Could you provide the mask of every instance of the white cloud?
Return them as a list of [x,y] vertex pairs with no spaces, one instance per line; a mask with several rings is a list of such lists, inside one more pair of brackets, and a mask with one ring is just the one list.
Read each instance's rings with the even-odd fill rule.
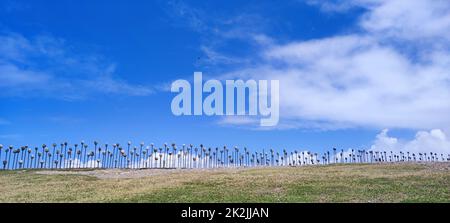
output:
[[307,0],[306,3],[311,5],[321,7],[319,8],[325,12],[345,12],[352,8],[357,7],[362,3],[373,3],[377,1],[378,0],[338,0],[334,1],[312,0]]
[[218,52],[212,48],[207,46],[201,46],[201,48],[200,48],[204,55],[205,55],[206,59],[201,59],[201,60],[210,65],[213,65],[221,63],[224,64],[240,63],[239,59],[228,56]]
[[450,2],[447,0],[398,0],[364,1],[358,0],[356,4],[369,8],[370,12],[364,15],[361,20],[361,26],[371,32],[403,39],[414,40],[428,38],[442,38],[450,40]]
[[67,44],[65,40],[60,39],[49,36],[38,36],[31,38],[27,38],[22,35],[15,33],[0,34],[0,95],[7,96],[43,96],[70,99],[81,98],[91,94],[116,94],[136,96],[143,96],[151,94],[153,91],[151,88],[137,84],[131,84],[117,77],[115,64],[106,61],[99,55],[74,52],[73,47]]
[[420,131],[416,133],[415,138],[409,141],[403,141],[398,139],[394,137],[388,136],[388,130],[386,129],[377,135],[376,139],[371,147],[371,150],[382,151],[393,151],[395,154],[401,151],[406,152],[417,153],[431,152],[445,155],[450,154],[450,141],[442,130],[438,129],[434,129],[429,131]]
[[12,140],[10,139],[14,140],[21,139],[24,137],[22,135],[18,134],[0,134],[0,139],[5,139]]
[[[253,47],[259,47],[271,45],[273,42],[272,38],[262,33],[272,21],[256,13],[253,13],[248,10],[240,10],[239,13],[233,13],[225,15],[221,12],[208,10],[206,11],[181,1],[168,1],[166,9],[166,12],[172,25],[188,28],[193,31],[199,33],[201,45],[199,49],[201,55],[194,64],[204,71],[210,69],[219,69],[220,65],[227,66],[248,65],[252,60],[248,57],[253,56],[254,52]],[[231,55],[233,52],[225,52],[222,50],[230,48],[241,53]],[[244,46],[235,48],[237,42]]]
[[334,124],[336,128],[345,127],[431,129],[435,128],[448,129],[450,123],[450,55],[448,25],[447,18],[450,14],[450,2],[417,1],[413,5],[422,7],[405,6],[406,1],[338,1],[336,7],[364,7],[367,11],[361,16],[359,24],[362,31],[355,33],[305,41],[294,41],[283,44],[271,44],[261,51],[262,59],[259,66],[243,67],[222,76],[249,79],[280,79],[280,123],[287,122],[294,126],[298,123],[328,123],[329,128]]
[[390,137],[386,134],[388,133],[388,129],[384,129],[377,135],[373,145],[371,146],[371,150],[388,151],[398,150],[399,149],[398,146],[399,144],[398,139],[393,137]]

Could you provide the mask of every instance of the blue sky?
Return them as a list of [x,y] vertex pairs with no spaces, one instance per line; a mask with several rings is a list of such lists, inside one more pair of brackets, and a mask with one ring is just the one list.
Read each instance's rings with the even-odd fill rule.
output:
[[[73,142],[97,140],[110,143],[131,141],[161,144],[165,142],[204,144],[211,146],[234,145],[256,149],[310,149],[319,152],[333,147],[342,148],[398,147],[413,144],[438,146],[440,151],[448,151],[449,115],[450,108],[449,41],[449,5],[445,1],[432,4],[421,0],[412,7],[404,7],[405,1],[382,1],[360,0],[338,1],[245,1],[189,1],[136,1],[132,4],[128,1],[17,1],[1,0],[0,8],[0,144],[33,145],[66,141]],[[175,117],[170,110],[170,103],[175,94],[167,90],[173,81],[180,78],[191,79],[194,71],[201,71],[207,76],[221,79],[225,77],[281,80],[280,125],[272,129],[259,129],[252,125],[251,119],[232,120],[221,117]],[[380,131],[389,128],[389,136]]]

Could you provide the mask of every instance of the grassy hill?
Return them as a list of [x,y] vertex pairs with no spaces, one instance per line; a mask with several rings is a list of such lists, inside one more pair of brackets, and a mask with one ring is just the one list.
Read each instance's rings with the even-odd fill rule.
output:
[[337,165],[323,166],[233,169],[199,170],[106,170],[50,171],[25,170],[21,171],[0,171],[0,202],[450,202],[450,163],[445,163],[431,164]]

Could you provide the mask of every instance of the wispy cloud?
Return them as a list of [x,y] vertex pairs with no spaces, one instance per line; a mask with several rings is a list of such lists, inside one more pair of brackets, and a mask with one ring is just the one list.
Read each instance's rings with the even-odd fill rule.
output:
[[51,36],[38,36],[29,38],[17,33],[0,34],[0,87],[1,91],[0,95],[5,96],[35,97],[39,96],[69,99],[80,99],[95,94],[111,94],[137,96],[143,96],[151,94],[154,91],[149,87],[138,84],[132,84],[120,79],[116,73],[116,64],[109,62],[100,55],[76,52],[71,45],[67,44],[65,40],[56,38]]
[[22,139],[23,137],[22,135],[18,134],[0,134],[0,139],[9,140],[13,140]]
[[167,15],[171,16],[171,21],[173,25],[180,26],[186,26],[189,28],[199,32],[208,31],[209,27],[204,17],[208,15],[201,10],[191,7],[183,1],[168,1]]
[[10,124],[10,121],[6,120],[7,119],[0,118],[0,125],[6,125]]
[[230,56],[224,55],[225,54],[219,52],[212,48],[207,46],[201,46],[200,50],[204,53],[205,59],[201,60],[209,65],[224,64],[235,64],[242,63],[246,61],[244,58],[244,60]]
[[31,7],[32,6],[28,3],[18,1],[14,0],[7,0],[3,2],[4,3],[0,5],[0,7],[4,7],[2,9],[9,13],[20,11],[29,10]]
[[[173,25],[186,27],[201,34],[201,46],[199,50],[203,55],[199,59],[197,65],[203,68],[216,67],[219,65],[238,65],[251,64],[252,59],[243,54],[237,55],[224,52],[221,49],[227,48],[231,42],[235,43],[237,41],[244,45],[249,45],[252,51],[248,53],[253,53],[253,47],[257,47],[266,46],[272,44],[272,39],[263,33],[266,27],[271,21],[256,13],[242,11],[225,15],[222,13],[217,13],[211,10],[207,11],[192,6],[182,1],[169,1],[167,11]],[[239,50],[239,48],[233,48],[233,50]]]

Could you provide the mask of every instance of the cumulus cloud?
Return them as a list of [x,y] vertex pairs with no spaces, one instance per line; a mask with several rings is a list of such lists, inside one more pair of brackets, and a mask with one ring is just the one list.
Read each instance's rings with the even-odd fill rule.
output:
[[143,96],[151,94],[153,92],[151,88],[137,84],[131,84],[119,78],[116,73],[116,65],[105,60],[102,56],[86,53],[74,52],[73,47],[67,44],[65,40],[49,36],[38,36],[29,38],[17,33],[2,33],[0,37],[0,95],[7,96],[44,96],[69,99],[78,99],[93,94],[116,94],[136,96]]
[[262,50],[260,65],[239,68],[224,75],[224,77],[264,79],[280,79],[280,123],[288,122],[293,126],[304,126],[296,123],[327,123],[329,128],[334,124],[336,128],[360,127],[381,128],[435,129],[447,129],[450,124],[450,62],[449,34],[450,20],[450,2],[422,0],[413,2],[407,1],[354,1],[348,0],[326,5],[317,2],[316,5],[329,8],[334,6],[346,9],[353,7],[361,7],[367,9],[361,16],[358,24],[360,31],[353,33],[303,41],[296,41],[280,44],[273,43]]
[[388,129],[384,129],[381,133],[378,134],[374,143],[371,147],[371,150],[378,151],[386,151],[401,152],[399,151],[417,153],[431,152],[439,154],[450,154],[450,141],[442,130],[438,129],[434,129],[429,131],[418,131],[415,136],[415,138],[409,141],[405,141],[388,135]]

